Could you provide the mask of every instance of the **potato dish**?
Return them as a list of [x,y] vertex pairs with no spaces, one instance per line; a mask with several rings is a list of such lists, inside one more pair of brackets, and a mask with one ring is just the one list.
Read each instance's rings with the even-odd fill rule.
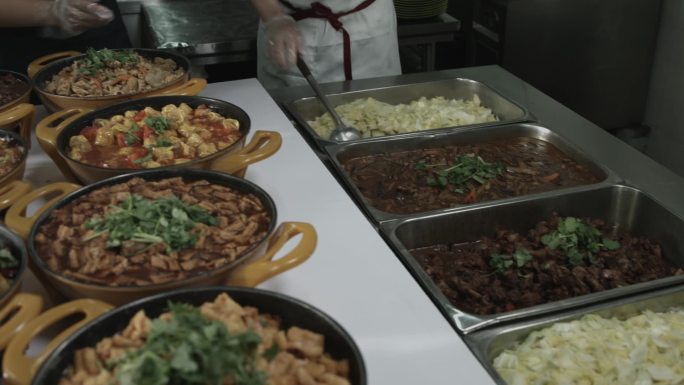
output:
[[[335,107],[336,111],[346,125],[351,126],[359,130],[363,137],[374,137],[434,129],[497,121],[498,119],[489,108],[482,106],[479,98],[476,94],[471,100],[455,99],[447,99],[443,97],[428,98],[422,97],[407,104],[391,105],[372,98],[360,99]],[[314,120],[307,122],[320,137],[328,139],[334,128],[334,124],[329,114],[325,113]]]
[[518,345],[499,354],[493,361],[493,365],[508,385],[551,384],[682,384],[684,380],[684,367],[681,363],[684,349],[684,309],[674,308],[669,311],[658,313],[646,310],[641,314],[623,320],[590,314],[573,321],[556,323],[546,328],[532,332]]
[[238,120],[227,118],[210,110],[207,106],[201,105],[194,109],[184,103],[178,105],[168,104],[159,111],[149,107],[142,110],[127,111],[122,115],[116,115],[106,119],[95,119],[90,126],[82,129],[79,135],[72,136],[69,140],[67,154],[71,159],[95,166],[107,168],[128,169],[154,168],[179,164],[211,155],[230,146],[242,137]]
[[323,335],[295,326],[286,329],[281,326],[278,317],[261,313],[255,307],[241,306],[224,292],[212,302],[207,302],[198,307],[180,303],[169,303],[168,311],[152,321],[142,310],[135,314],[123,331],[100,341],[93,347],[86,347],[75,352],[73,364],[64,373],[59,385],[198,384],[267,385],[310,385],[348,385],[349,364],[347,360],[334,360],[325,351]]
[[121,95],[145,92],[163,87],[181,78],[186,73],[174,60],[160,57],[155,57],[151,60],[131,50],[113,50],[105,49],[97,51],[91,48],[86,53],[83,58],[76,60],[53,76],[45,85],[46,92],[64,96],[84,97]]

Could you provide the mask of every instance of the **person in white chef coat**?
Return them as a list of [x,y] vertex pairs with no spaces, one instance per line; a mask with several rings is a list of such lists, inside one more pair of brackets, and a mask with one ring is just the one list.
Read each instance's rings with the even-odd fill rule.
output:
[[266,89],[307,84],[305,80],[295,64],[297,55],[301,55],[310,68],[313,75],[319,82],[330,82],[401,74],[398,48],[396,16],[392,0],[324,0],[313,2],[309,0],[251,0],[261,19],[258,37],[257,76]]

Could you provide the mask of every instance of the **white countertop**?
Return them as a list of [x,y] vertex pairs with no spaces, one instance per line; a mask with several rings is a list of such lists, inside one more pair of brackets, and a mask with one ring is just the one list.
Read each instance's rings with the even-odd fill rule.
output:
[[[231,102],[244,109],[252,120],[251,133],[261,129],[279,131],[283,137],[283,146],[274,156],[249,167],[246,177],[266,190],[276,202],[278,221],[301,221],[310,223],[316,228],[319,238],[316,250],[307,262],[262,284],[261,288],[281,292],[308,302],[332,316],[349,332],[359,346],[366,364],[369,384],[495,384],[465,344],[384,241],[255,78],[236,81],[210,84],[201,94]],[[34,141],[27,164],[26,179],[38,186],[60,179],[60,172]],[[31,274],[24,283],[23,291],[43,292],[40,285]],[[39,116],[45,115],[41,108]]]

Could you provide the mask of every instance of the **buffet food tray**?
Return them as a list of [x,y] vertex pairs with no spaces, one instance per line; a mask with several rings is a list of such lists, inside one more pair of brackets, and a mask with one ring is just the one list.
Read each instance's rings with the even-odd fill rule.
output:
[[[357,99],[367,98],[371,97],[379,101],[394,105],[408,103],[421,97],[431,98],[441,96],[448,99],[470,99],[476,95],[480,98],[482,106],[489,108],[499,119],[499,121],[459,126],[457,128],[479,127],[526,121],[535,121],[533,115],[525,108],[506,98],[490,87],[480,82],[462,78],[450,79],[394,86],[326,95],[333,106],[349,103]],[[313,139],[322,152],[326,146],[336,142],[319,136],[308,122],[327,112],[317,97],[306,97],[292,101],[285,106],[309,137]],[[434,129],[402,134],[391,135],[390,137],[418,135],[449,127]]]
[[684,306],[684,288],[680,286],[651,292],[594,305],[580,309],[571,310],[511,325],[502,325],[486,329],[464,336],[464,340],[497,384],[502,385],[508,385],[493,367],[493,359],[506,349],[512,348],[533,332],[548,327],[557,322],[567,322],[578,319],[586,314],[593,314],[608,318],[614,317],[621,320],[637,315],[646,310],[657,312],[662,312],[676,306]]
[[[447,212],[485,205],[492,201],[462,205],[417,213],[400,214],[383,211],[375,207],[364,195],[345,170],[344,163],[350,159],[365,156],[455,145],[475,144],[522,137],[537,139],[551,144],[571,159],[584,166],[603,183],[620,183],[620,178],[607,168],[594,161],[579,149],[554,132],[540,125],[531,123],[513,123],[515,124],[454,130],[446,130],[438,132],[423,132],[421,136],[403,137],[397,136],[376,138],[360,141],[329,145],[325,149],[333,166],[337,172],[340,180],[345,184],[347,189],[367,215],[377,225],[388,221],[420,216],[433,212]],[[553,191],[580,189],[588,185],[574,187],[564,187]],[[518,197],[501,199],[501,201],[511,201]],[[545,193],[529,194],[536,195]]]
[[536,197],[528,196],[509,201],[500,201],[489,205],[473,207],[458,211],[434,213],[418,217],[381,223],[380,231],[408,269],[436,304],[439,309],[459,332],[467,334],[482,328],[509,321],[517,321],[549,313],[578,307],[671,285],[684,283],[684,275],[673,276],[597,292],[502,313],[487,315],[480,315],[468,313],[454,306],[441,291],[408,250],[440,244],[474,241],[483,236],[491,236],[499,227],[518,231],[526,231],[555,212],[562,216],[587,217],[604,220],[608,227],[634,235],[648,238],[660,244],[664,256],[675,265],[684,266],[684,220],[671,212],[651,197],[637,189],[629,186],[603,184],[581,190],[545,194]]

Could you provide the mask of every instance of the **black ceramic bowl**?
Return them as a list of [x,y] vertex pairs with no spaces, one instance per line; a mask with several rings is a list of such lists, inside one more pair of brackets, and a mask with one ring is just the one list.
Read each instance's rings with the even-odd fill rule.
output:
[[168,301],[189,303],[196,306],[209,301],[213,301],[218,294],[225,292],[241,305],[256,307],[259,311],[281,317],[281,327],[297,326],[325,335],[325,349],[335,360],[348,359],[350,368],[350,382],[354,385],[363,385],[367,384],[365,367],[361,353],[350,335],[333,319],[321,311],[301,301],[282,294],[258,289],[219,287],[205,288],[178,290],[142,299],[106,313],[87,324],[60,344],[47,358],[34,376],[32,384],[39,385],[56,385],[69,365],[73,362],[75,351],[82,348],[95,346],[98,341],[123,330],[137,311],[144,309],[149,318],[155,318],[166,310]]
[[79,109],[66,110],[55,113],[43,119],[36,127],[36,135],[41,146],[69,180],[77,180],[83,183],[90,183],[110,177],[138,170],[130,168],[107,168],[78,161],[68,157],[70,138],[80,134],[82,129],[93,124],[96,119],[109,119],[116,115],[122,115],[127,111],[140,111],[147,107],[160,111],[165,105],[185,103],[193,109],[204,104],[208,109],[225,117],[238,120],[241,137],[234,143],[209,155],[197,158],[181,164],[158,167],[154,169],[168,169],[181,167],[209,169],[237,175],[243,176],[248,165],[267,158],[274,154],[280,147],[282,140],[280,134],[270,131],[256,131],[247,144],[247,137],[250,132],[251,123],[248,114],[238,106],[222,100],[197,96],[158,96],[127,101],[95,110]]

